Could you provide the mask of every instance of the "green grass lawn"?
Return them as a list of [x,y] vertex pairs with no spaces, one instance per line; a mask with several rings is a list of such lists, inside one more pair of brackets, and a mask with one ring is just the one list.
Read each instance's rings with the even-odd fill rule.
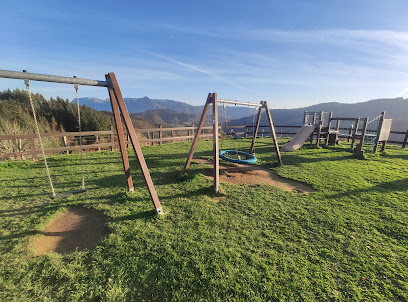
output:
[[[386,152],[361,160],[355,158],[346,145],[327,148],[305,147],[295,152],[282,154],[284,166],[276,167],[270,163],[276,161],[270,140],[259,139],[256,150],[259,163],[276,171],[279,175],[309,184],[316,191],[307,195],[282,190],[268,185],[245,185],[221,184],[224,197],[213,196],[212,182],[199,172],[206,166],[193,163],[187,177],[181,181],[179,176],[190,146],[189,142],[142,148],[166,216],[156,216],[133,155],[130,157],[136,192],[127,194],[119,152],[86,153],[84,159],[88,192],[59,200],[51,201],[42,162],[20,161],[0,162],[0,301],[262,301],[337,300],[408,301],[408,150],[389,146]],[[34,258],[27,247],[52,219],[74,204],[102,211],[108,218],[109,236],[95,248],[66,255],[54,254]],[[57,192],[80,188],[80,166],[79,155],[49,157],[49,163]],[[195,156],[211,156],[212,141],[200,141]],[[223,149],[239,146],[249,149],[250,139],[223,142]]]

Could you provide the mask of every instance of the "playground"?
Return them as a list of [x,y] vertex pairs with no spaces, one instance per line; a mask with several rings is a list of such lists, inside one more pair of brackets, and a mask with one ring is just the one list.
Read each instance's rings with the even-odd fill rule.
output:
[[[407,217],[407,149],[383,145],[382,152],[366,154],[365,138],[372,137],[370,144],[374,151],[388,136],[384,113],[371,121],[373,134],[367,134],[370,121],[366,117],[360,130],[357,119],[330,116],[328,126],[324,128],[322,112],[319,123],[304,124],[294,138],[277,138],[267,102],[251,103],[220,99],[215,92],[208,95],[198,127],[190,142],[141,147],[114,74],[105,74],[106,81],[100,81],[6,71],[0,71],[3,77],[25,80],[41,152],[39,161],[0,161],[0,277],[0,300],[103,301],[220,301],[231,300],[254,301],[289,300],[408,300]],[[78,85],[100,86],[108,89],[120,151],[83,152],[84,146],[78,145],[78,154],[46,156],[30,92],[30,80],[58,82],[74,85],[77,97],[78,135],[82,139],[78,92]],[[252,138],[219,135],[218,104],[255,107]],[[199,140],[204,121],[211,107],[213,116],[211,140]],[[271,137],[257,137],[262,111],[266,115]],[[341,133],[340,120],[356,122],[350,134]],[[349,139],[337,144],[344,134]],[[125,143],[124,128],[130,140]]]
[[[0,296],[3,301],[20,300],[144,300],[207,301],[236,300],[259,301],[284,299],[303,300],[353,299],[358,300],[406,300],[408,291],[407,227],[408,215],[406,206],[408,150],[397,147],[387,147],[386,152],[373,155],[365,160],[355,159],[347,143],[322,149],[307,144],[294,152],[281,154],[285,165],[272,167],[266,163],[277,161],[270,138],[258,138],[256,151],[258,164],[284,178],[301,182],[314,190],[308,194],[285,190],[266,184],[234,184],[221,182],[221,194],[214,194],[213,181],[202,173],[209,165],[193,162],[184,180],[179,179],[190,146],[189,142],[142,147],[148,166],[165,214],[157,215],[153,207],[140,170],[135,165],[136,155],[129,155],[136,192],[127,192],[120,151],[87,152],[83,156],[87,192],[52,201],[49,196],[43,162],[9,161],[0,163],[0,229],[1,233]],[[48,231],[47,227],[69,210],[79,208],[102,213],[107,231],[94,246],[65,253],[53,253],[36,256],[30,246]],[[80,154],[50,156],[48,162],[53,175],[56,193],[68,191],[74,182],[80,186]],[[198,142],[194,159],[212,158],[213,144],[211,140]],[[249,148],[252,139],[228,140],[222,142],[225,148]],[[78,223],[68,231],[53,230],[55,236],[65,236],[85,224]],[[278,140],[280,147],[290,139]]]

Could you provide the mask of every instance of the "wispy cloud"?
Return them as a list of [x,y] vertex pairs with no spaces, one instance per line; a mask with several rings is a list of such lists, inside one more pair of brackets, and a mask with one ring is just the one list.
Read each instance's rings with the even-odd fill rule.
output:
[[186,68],[206,75],[212,77],[213,79],[227,83],[237,88],[241,89],[245,89],[245,88],[225,78],[198,66],[185,63],[174,59],[154,52],[137,49],[137,51],[150,55],[175,64]]
[[400,97],[407,93],[408,92],[408,88],[405,89],[401,91],[401,92],[396,95],[396,97]]
[[404,31],[380,30],[371,30],[349,29],[336,28],[328,29],[306,30],[290,30],[274,29],[252,28],[226,30],[221,28],[214,28],[207,30],[198,29],[191,27],[184,27],[167,24],[161,26],[167,30],[184,33],[188,33],[202,36],[215,37],[234,40],[252,40],[275,41],[299,43],[322,43],[327,44],[332,43],[337,44],[342,43],[349,43],[353,41],[378,43],[397,46],[408,49],[408,33]]

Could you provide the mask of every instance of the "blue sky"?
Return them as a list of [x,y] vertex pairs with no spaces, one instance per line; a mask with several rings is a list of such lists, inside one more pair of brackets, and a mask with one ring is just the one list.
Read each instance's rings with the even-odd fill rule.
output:
[[[8,1],[2,4],[0,23],[0,69],[15,70],[27,69],[29,72],[79,77],[102,80],[106,72],[116,72],[124,97],[168,98],[198,105],[203,104],[209,92],[217,92],[220,98],[253,101],[267,100],[272,108],[291,108],[332,101],[350,103],[385,97],[408,96],[408,1],[391,0],[387,1],[336,1],[256,1],[64,1]],[[76,95],[71,85],[40,83],[32,83],[32,90],[48,97],[57,95],[71,99]],[[80,87],[80,96],[108,97],[104,88]],[[25,86],[22,81],[0,79],[0,90]]]

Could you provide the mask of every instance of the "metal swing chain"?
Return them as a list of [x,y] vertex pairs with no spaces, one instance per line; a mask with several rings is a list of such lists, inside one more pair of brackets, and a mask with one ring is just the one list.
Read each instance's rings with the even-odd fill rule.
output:
[[36,115],[36,113],[30,90],[30,84],[29,80],[25,80],[25,84],[26,86],[30,104],[32,111],[35,124],[36,128],[36,130],[40,145],[40,147],[44,161],[46,172],[51,190],[52,194],[52,198],[55,199],[56,197],[55,191],[53,185],[46,157],[42,140],[40,133],[39,127]]
[[[76,93],[77,107],[78,123],[78,127],[80,136],[80,158],[81,170],[82,180],[81,189],[85,190],[84,168],[83,163],[83,158],[82,139],[81,123],[80,108],[79,101],[78,88],[78,84],[74,84],[75,89]],[[74,78],[76,78],[75,75]]]
[[[225,122],[225,127],[227,130],[228,126],[227,117],[226,111],[226,107],[225,104],[222,104],[224,112]],[[222,138],[221,143],[221,151],[223,148],[224,138],[223,140]]]
[[[255,117],[257,113],[257,108],[255,108],[255,111],[253,116],[252,127],[252,131],[254,137],[255,131]],[[255,155],[255,145],[254,143],[253,150],[252,154]]]

